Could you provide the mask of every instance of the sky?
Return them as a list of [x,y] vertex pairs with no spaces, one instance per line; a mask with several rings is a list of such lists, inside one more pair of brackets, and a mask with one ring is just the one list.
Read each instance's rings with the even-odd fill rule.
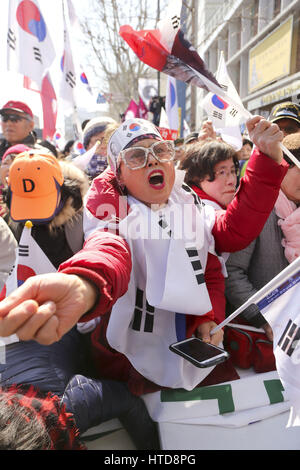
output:
[[[0,31],[0,74],[1,78],[0,95],[0,107],[11,99],[24,101],[28,103],[32,109],[35,115],[42,119],[42,110],[40,97],[38,93],[24,89],[23,86],[23,77],[19,74],[7,70],[7,36],[8,14],[9,0],[1,0]],[[63,28],[59,17],[56,13],[56,8],[61,4],[61,0],[40,0],[40,3],[45,3],[45,5],[51,5],[46,21],[52,37],[55,38],[62,34]],[[82,66],[89,79],[89,73],[85,66],[85,58],[86,50],[83,44],[83,34],[78,27],[77,32],[73,37],[75,45],[77,60]],[[87,1],[77,0],[73,0],[74,7],[79,17],[82,13],[83,5],[87,6]],[[105,110],[105,107],[96,104],[97,93],[96,93],[94,111]],[[79,98],[78,107],[80,108],[86,106],[86,95],[81,102]],[[89,101],[89,107],[93,104]]]

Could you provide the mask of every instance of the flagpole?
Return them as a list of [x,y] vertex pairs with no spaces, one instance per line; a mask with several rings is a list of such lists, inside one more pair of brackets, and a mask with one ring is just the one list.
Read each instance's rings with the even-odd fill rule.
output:
[[290,264],[256,293],[252,296],[243,304],[228,317],[216,327],[211,330],[210,334],[214,334],[238,315],[244,311],[248,307],[252,304],[257,304],[261,300],[272,292],[285,282],[286,282],[291,278],[298,273],[300,274],[300,257],[299,257]]

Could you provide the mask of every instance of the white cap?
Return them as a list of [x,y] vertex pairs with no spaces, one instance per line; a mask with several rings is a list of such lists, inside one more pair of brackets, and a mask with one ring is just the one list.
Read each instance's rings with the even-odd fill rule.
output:
[[108,143],[107,150],[107,156],[112,170],[116,173],[117,164],[117,160],[120,152],[132,141],[137,137],[145,135],[152,135],[159,138],[160,140],[164,140],[155,125],[149,121],[143,119],[135,118],[133,119],[129,119],[123,122],[120,126],[111,136]]

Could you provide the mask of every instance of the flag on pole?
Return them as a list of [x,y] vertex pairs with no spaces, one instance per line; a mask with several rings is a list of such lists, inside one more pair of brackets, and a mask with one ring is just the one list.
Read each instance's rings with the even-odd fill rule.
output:
[[75,97],[74,92],[76,85],[77,78],[73,58],[71,42],[69,27],[68,22],[68,7],[65,1],[63,0],[63,11],[64,33],[64,39],[63,52],[60,61],[61,77],[59,91],[60,98],[62,98],[64,102],[64,106],[68,106],[73,112],[75,104]]
[[43,116],[43,139],[53,139],[56,131],[57,107],[57,99],[55,91],[53,87],[49,72],[47,72],[42,81],[41,88],[40,90],[36,83],[28,77],[24,75],[23,84],[24,88],[31,90],[40,94],[42,104]]
[[137,117],[138,117],[139,113],[139,105],[133,100],[131,100],[124,114],[125,114],[125,120],[130,119]]
[[142,62],[158,70],[174,77],[180,80],[212,91],[212,89],[223,92],[213,74],[206,67],[205,63],[200,57],[194,48],[185,38],[183,33],[180,28],[180,17],[182,4],[181,0],[171,0],[165,18],[158,23],[158,29],[150,30],[135,31],[130,25],[121,26],[119,33],[132,49]]
[[43,139],[52,139],[54,135],[56,130],[57,110],[57,99],[56,94],[51,81],[49,73],[44,76],[42,83],[41,92],[41,97],[43,112]]
[[[182,4],[182,0],[170,0],[165,19],[161,20],[158,24],[158,29],[154,30],[149,30],[135,31],[130,25],[125,25],[121,27],[119,33],[135,53],[141,61],[155,69],[175,77],[177,79],[212,92],[225,100],[226,104],[231,104],[245,116],[245,120],[253,117],[250,112],[234,100],[221,86],[211,72],[207,69],[205,64],[194,48],[186,39],[183,33],[180,29],[180,16]],[[280,142],[280,146],[283,151],[293,162],[296,166],[300,168],[300,163],[290,151]]]
[[291,403],[291,411],[288,423],[288,426],[300,426],[300,256],[289,266],[294,266],[296,270],[295,274],[284,280],[282,284],[258,302],[257,305],[267,321],[272,328],[273,332],[274,355],[276,359],[276,367],[281,381]]
[[[18,246],[15,264],[0,295],[0,298],[3,299],[24,283],[30,277],[40,274],[45,274],[55,272],[56,269],[31,235],[32,223],[27,221],[23,229]],[[1,343],[8,344],[20,341],[16,335],[12,335],[1,339]]]
[[177,95],[176,80],[174,77],[168,76],[166,92],[166,99],[165,104],[166,108],[166,112],[170,129],[178,131],[179,125],[178,102]]
[[180,17],[182,5],[182,0],[170,0],[165,18],[158,23],[158,28],[154,30],[148,30],[136,31],[129,25],[121,26],[119,33],[128,44],[142,62],[157,70],[172,76],[179,80],[207,90],[225,99],[227,104],[230,103],[235,105],[245,116],[247,120],[251,115],[242,105],[242,109],[239,103],[235,103],[232,99],[222,87],[212,73],[207,69],[206,65],[195,49],[185,37],[180,27]]
[[219,130],[223,140],[232,145],[238,150],[242,147],[242,137],[240,127],[246,120],[245,114],[241,113],[241,109],[243,109],[243,105],[241,100],[228,73],[223,52],[221,54],[216,77],[221,86],[234,101],[240,105],[240,109],[237,108],[235,106],[225,102],[221,97],[214,93],[209,92],[202,102],[202,106],[206,112],[209,118],[212,122],[215,129]]
[[41,11],[39,0],[10,0],[9,5],[9,12],[7,42],[7,66],[9,70],[14,71],[29,77],[36,82],[40,90],[44,74],[51,65],[55,57],[55,52],[46,22]]
[[227,324],[246,309],[250,304],[256,304],[267,321],[270,325],[273,331],[273,349],[276,361],[276,367],[283,386],[292,405],[288,426],[300,426],[300,257],[298,257],[274,278],[256,293],[252,296],[242,305],[209,333],[213,334]]

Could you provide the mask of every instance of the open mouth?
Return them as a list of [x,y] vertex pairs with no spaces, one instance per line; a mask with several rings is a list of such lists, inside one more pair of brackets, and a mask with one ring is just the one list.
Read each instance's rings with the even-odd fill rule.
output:
[[148,181],[151,187],[155,189],[162,189],[165,185],[164,178],[164,174],[162,171],[158,170],[153,170],[148,176]]

